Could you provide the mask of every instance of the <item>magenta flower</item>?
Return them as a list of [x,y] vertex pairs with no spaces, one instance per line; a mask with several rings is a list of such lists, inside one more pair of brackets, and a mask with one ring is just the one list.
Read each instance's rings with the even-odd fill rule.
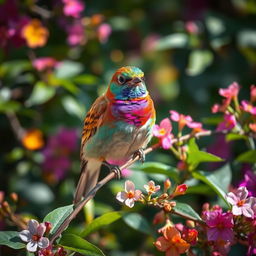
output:
[[123,203],[129,207],[131,208],[134,206],[134,202],[139,200],[141,196],[142,192],[139,190],[135,190],[135,186],[133,182],[128,180],[128,181],[125,182],[125,191],[119,192],[118,193],[116,197],[117,200]]
[[86,41],[85,34],[85,30],[82,24],[78,22],[72,25],[67,27],[68,38],[67,39],[68,44],[72,46],[81,45],[85,43]]
[[160,122],[160,125],[154,125],[153,130],[153,135],[158,138],[160,139],[161,144],[164,149],[168,149],[170,148],[172,143],[172,139],[173,135],[171,134],[172,128],[172,126],[170,121],[167,117]]
[[184,126],[189,124],[193,122],[193,118],[192,120],[191,116],[187,115],[188,116],[181,114],[178,113],[178,112],[171,110],[170,112],[171,116],[170,114],[170,119],[173,121],[178,122],[179,130],[180,132],[184,127]]
[[237,124],[235,116],[231,114],[225,114],[224,117],[224,121],[219,124],[217,128],[217,131],[228,130],[229,130],[233,129],[236,125]]
[[97,31],[97,32],[99,40],[101,43],[105,43],[107,42],[110,35],[112,31],[112,29],[110,25],[106,23],[101,24],[98,28]]
[[242,106],[241,107],[243,111],[250,113],[253,115],[256,115],[256,107],[255,107],[247,101],[245,100],[244,99],[241,103]]
[[63,0],[61,1],[65,4],[64,5],[63,11],[66,16],[70,16],[75,18],[79,18],[81,13],[84,9],[85,7],[83,2],[79,0]]
[[237,97],[238,93],[239,93],[240,87],[237,82],[233,82],[229,87],[225,89],[223,88],[219,89],[219,94],[224,97],[227,98],[232,99],[236,97]]
[[253,201],[253,197],[246,198],[248,197],[248,190],[243,186],[244,187],[239,187],[236,193],[230,192],[227,194],[226,198],[228,202],[232,205],[232,211],[233,215],[239,216],[240,215],[244,215],[245,217],[252,218],[254,217],[254,212],[252,208]]
[[153,182],[152,180],[147,183],[149,184],[144,185],[144,187],[149,195],[153,194],[160,190],[160,186],[158,184],[156,187],[154,180]]
[[35,59],[32,63],[33,67],[38,71],[42,71],[47,69],[51,69],[57,66],[58,63],[57,60],[51,57],[43,57]]
[[36,252],[38,247],[41,248],[46,248],[49,246],[49,242],[48,238],[44,237],[43,236],[46,230],[46,227],[44,223],[39,224],[36,220],[31,219],[28,223],[28,230],[24,230],[19,233],[21,240],[27,243],[27,247],[26,247],[29,252]]
[[207,232],[207,236],[209,241],[218,241],[216,240],[232,241],[233,239],[233,231],[232,229],[234,225],[232,213],[224,213],[220,210],[215,210],[213,211],[208,211],[204,212],[204,216],[206,223],[208,227]]
[[252,196],[256,197],[256,176],[251,169],[252,168],[248,168],[245,172],[244,177],[244,179],[240,182],[239,187],[243,187],[242,186],[246,187],[248,191],[248,195],[251,196]]

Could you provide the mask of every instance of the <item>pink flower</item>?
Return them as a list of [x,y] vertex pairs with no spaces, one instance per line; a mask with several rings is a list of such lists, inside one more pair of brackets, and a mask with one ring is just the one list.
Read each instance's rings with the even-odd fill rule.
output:
[[178,122],[179,130],[180,132],[184,127],[184,126],[189,124],[193,122],[192,118],[188,115],[187,116],[182,114],[179,114],[178,112],[171,110],[170,112],[171,116],[170,117],[172,121]]
[[239,187],[243,187],[242,186],[246,187],[248,191],[248,195],[251,196],[252,196],[256,197],[256,173],[255,175],[251,168],[250,168],[248,169],[247,169],[244,175],[244,178],[239,185]]
[[105,43],[107,42],[110,35],[112,31],[112,29],[110,25],[106,23],[101,24],[98,28],[97,31],[97,32],[99,40],[101,43]]
[[175,196],[184,195],[186,192],[188,188],[189,187],[185,184],[180,184],[182,185],[178,185],[175,190],[172,196],[174,197]]
[[160,191],[160,187],[159,185],[155,186],[155,182],[151,180],[152,181],[149,181],[147,185],[144,185],[144,187],[149,195],[150,195],[157,192],[159,189]]
[[215,210],[213,211],[208,211],[204,212],[204,218],[208,227],[207,232],[207,236],[209,241],[218,241],[216,240],[232,241],[233,239],[233,231],[232,229],[234,225],[232,213],[224,213],[223,214],[221,210]]
[[235,96],[236,98],[239,92],[240,88],[240,87],[237,82],[233,82],[228,88],[224,89],[223,88],[219,89],[219,94],[224,97],[226,98],[233,99]]
[[131,208],[134,206],[134,202],[139,200],[141,196],[142,192],[139,190],[135,190],[135,186],[133,182],[128,180],[128,181],[125,182],[125,191],[119,192],[116,197],[117,200],[123,203],[129,207]]
[[193,34],[198,34],[199,30],[199,29],[197,25],[194,21],[189,21],[185,23],[185,27],[188,33]]
[[24,230],[19,233],[19,235],[22,241],[27,242],[27,247],[26,247],[29,252],[36,252],[38,247],[41,248],[46,248],[49,246],[49,242],[48,238],[44,237],[43,236],[46,230],[45,224],[43,223],[39,224],[37,221],[32,219],[28,223],[28,230]]
[[155,125],[153,128],[153,135],[158,138],[160,139],[162,147],[165,149],[169,149],[170,148],[172,143],[172,139],[173,135],[171,134],[172,128],[172,126],[170,121],[167,117],[160,122],[160,125]]
[[255,102],[256,100],[256,86],[255,85],[251,85],[250,90],[250,96],[251,102]]
[[86,40],[85,37],[85,30],[82,24],[78,22],[72,25],[67,27],[68,38],[67,39],[69,45],[73,46],[80,45],[84,44]]
[[252,115],[256,115],[256,107],[255,107],[247,101],[245,100],[244,99],[241,103],[242,105],[241,107],[243,111],[251,113]]
[[230,192],[227,194],[226,198],[228,202],[232,205],[232,211],[233,215],[239,216],[240,215],[244,215],[245,217],[252,218],[254,217],[254,213],[252,208],[253,198],[254,197],[251,197],[247,198],[248,194],[248,191],[246,187],[242,186],[243,187],[239,187],[236,193]]
[[58,62],[54,58],[50,57],[40,57],[42,58],[38,58],[33,61],[32,64],[36,70],[41,71],[48,69],[51,69],[57,66]]
[[63,11],[66,16],[70,16],[75,18],[79,18],[80,17],[80,13],[84,10],[84,3],[82,1],[78,0],[63,0],[61,1],[65,4],[64,5]]
[[224,117],[224,121],[219,124],[217,128],[217,131],[228,130],[229,130],[233,129],[236,125],[236,123],[237,123],[234,115],[230,114],[225,114]]

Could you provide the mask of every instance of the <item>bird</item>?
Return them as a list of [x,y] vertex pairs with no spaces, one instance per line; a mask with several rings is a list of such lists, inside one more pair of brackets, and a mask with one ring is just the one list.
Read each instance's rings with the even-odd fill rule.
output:
[[107,165],[111,170],[112,168],[120,174],[120,169],[115,165],[110,163],[115,163],[126,162],[131,158],[139,155],[140,160],[144,161],[145,155],[143,151],[151,139],[152,135],[152,130],[155,123],[156,115],[153,101],[146,87],[144,73],[140,68],[132,66],[127,66],[117,69],[114,73],[106,91],[103,95],[98,97],[92,105],[85,118],[83,127],[80,152],[81,168],[80,177],[76,189],[73,202],[76,206],[91,190],[97,183],[102,164]]

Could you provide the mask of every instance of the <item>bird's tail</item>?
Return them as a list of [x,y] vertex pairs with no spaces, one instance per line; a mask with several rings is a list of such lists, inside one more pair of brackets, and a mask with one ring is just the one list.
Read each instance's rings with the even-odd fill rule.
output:
[[81,165],[81,173],[80,178],[77,185],[73,203],[75,205],[81,201],[82,197],[86,196],[87,193],[91,191],[91,190],[97,183],[99,175],[101,165],[102,161],[93,160],[89,160],[83,161]]

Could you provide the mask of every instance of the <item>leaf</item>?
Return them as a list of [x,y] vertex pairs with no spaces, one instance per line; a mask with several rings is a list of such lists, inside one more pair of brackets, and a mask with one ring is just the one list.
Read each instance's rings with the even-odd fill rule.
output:
[[230,133],[225,136],[227,137],[225,137],[228,142],[231,141],[235,140],[239,140],[244,139],[242,140],[247,140],[247,136],[239,134],[231,133]]
[[185,203],[176,202],[176,206],[173,209],[175,214],[176,213],[177,215],[181,215],[188,218],[196,221],[196,220],[198,221],[202,221],[201,217],[195,212],[191,206]]
[[179,33],[175,33],[168,36],[164,37],[163,37],[156,42],[155,45],[155,50],[163,50],[175,48],[182,48],[186,46],[188,42],[188,36],[185,34]]
[[13,231],[0,231],[0,245],[4,245],[10,247],[14,249],[20,249],[25,248],[26,245],[23,243],[22,243],[20,238],[19,237],[19,232]]
[[55,72],[56,77],[61,78],[69,78],[73,77],[77,75],[83,71],[83,65],[77,62],[71,61],[63,61],[56,67]]
[[210,172],[204,171],[193,171],[192,173],[193,177],[199,180],[200,180],[208,185],[223,199],[225,203],[229,206],[228,202],[227,202],[225,197],[227,192],[228,192],[228,187],[231,182],[231,171],[229,165],[224,166],[218,170]]
[[132,228],[143,233],[152,235],[152,231],[150,227],[150,226],[147,221],[144,217],[137,213],[128,213],[124,215],[123,214],[123,219],[126,224]]
[[43,81],[38,81],[35,85],[32,92],[30,96],[26,102],[26,106],[30,107],[30,106],[42,104],[46,102],[52,98],[55,94],[56,91],[54,87],[46,85]]
[[73,210],[73,205],[66,205],[68,206],[60,207],[47,214],[44,219],[43,222],[47,221],[51,223],[52,224],[52,228],[50,232],[50,234],[56,233],[55,232],[63,222],[66,218]]
[[136,165],[131,169],[139,170],[144,172],[147,173],[162,174],[167,176],[171,178],[175,181],[178,182],[179,180],[179,173],[177,169],[171,166],[157,162],[147,162],[142,165]]
[[10,101],[4,102],[6,101],[0,101],[0,112],[16,112],[21,108],[21,104],[18,102],[14,101]]
[[77,116],[78,118],[82,120],[84,116],[85,112],[84,106],[82,104],[78,103],[78,101],[74,98],[70,96],[66,96],[62,98],[62,102],[63,106],[65,109],[69,114]]
[[248,151],[243,153],[239,155],[236,159],[236,161],[250,163],[256,163],[256,150],[250,150]]
[[213,193],[212,189],[207,185],[203,184],[197,184],[199,185],[189,186],[188,187],[188,188],[186,192],[186,194],[193,194],[208,195],[212,195]]
[[195,138],[193,138],[189,140],[188,147],[188,157],[187,161],[189,165],[192,170],[196,168],[200,162],[218,162],[223,161],[223,159],[219,157],[209,153],[202,151],[200,151],[195,141]]
[[66,249],[77,252],[83,255],[90,256],[104,256],[105,254],[97,247],[81,237],[73,234],[64,234],[61,239],[59,243],[62,246]]
[[110,212],[105,214],[95,219],[89,224],[88,224],[86,228],[80,235],[81,237],[85,237],[99,229],[112,223],[116,221],[122,217],[122,213],[120,212]]
[[96,76],[88,74],[84,74],[84,75],[77,76],[72,79],[73,81],[73,82],[84,85],[94,85],[98,83],[99,83],[99,79]]

